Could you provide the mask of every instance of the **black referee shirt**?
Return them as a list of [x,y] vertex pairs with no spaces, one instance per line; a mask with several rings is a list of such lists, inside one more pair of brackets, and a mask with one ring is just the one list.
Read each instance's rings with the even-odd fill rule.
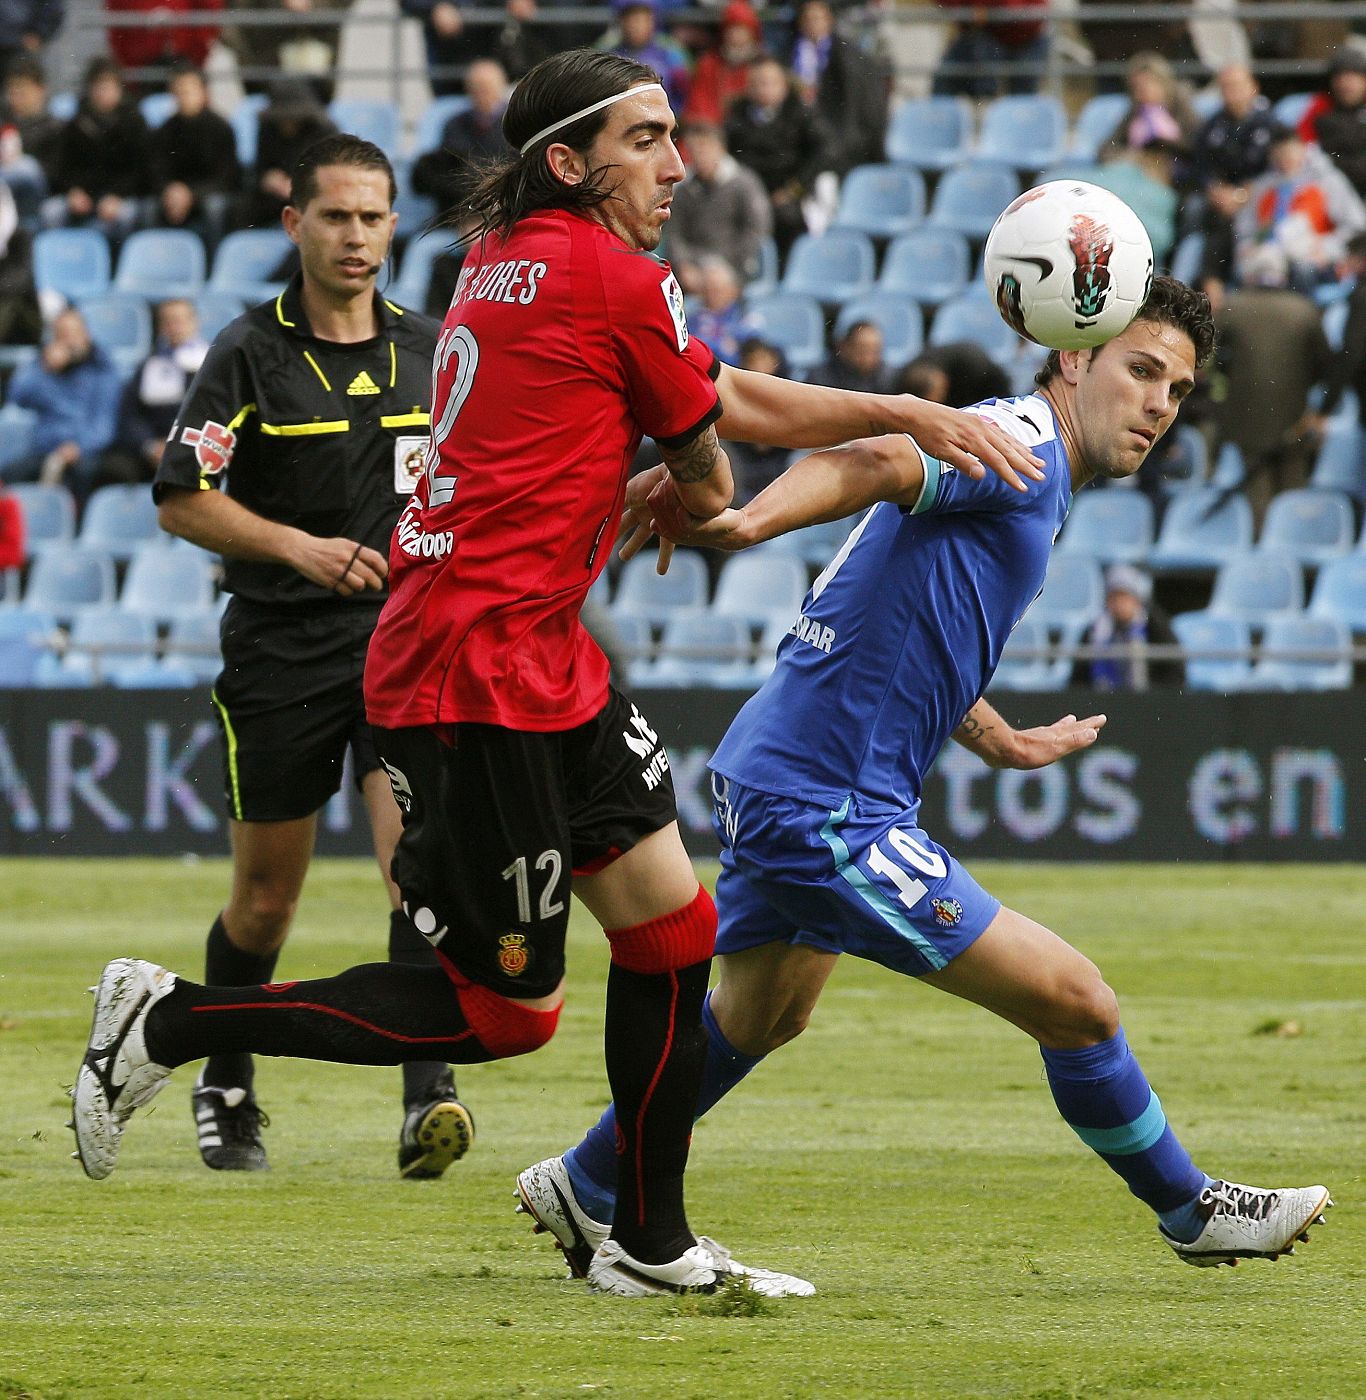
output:
[[[435,321],[375,297],[381,333],[364,343],[340,344],[314,337],[301,304],[298,274],[281,295],[234,320],[215,339],[172,428],[152,489],[159,502],[169,488],[224,489],[253,513],[324,538],[345,537],[368,545],[387,557],[392,529],[421,472],[428,434],[431,369],[439,327]],[[227,558],[224,587],[243,598],[262,603],[314,603],[375,606],[378,595],[366,591],[345,599],[312,583],[287,566]]]

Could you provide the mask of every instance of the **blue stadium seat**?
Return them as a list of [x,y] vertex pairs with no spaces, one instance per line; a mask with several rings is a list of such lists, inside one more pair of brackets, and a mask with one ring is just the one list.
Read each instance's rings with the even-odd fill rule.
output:
[[165,658],[190,671],[199,681],[213,683],[222,668],[220,644],[220,619],[214,609],[185,614],[172,620],[166,644]]
[[680,550],[675,552],[667,574],[660,575],[655,572],[656,557],[653,552],[638,554],[626,563],[621,574],[612,611],[614,617],[641,616],[653,624],[662,624],[678,612],[705,608],[708,600],[708,569],[703,557],[695,551]]
[[1239,494],[1229,495],[1212,486],[1192,488],[1172,498],[1166,510],[1149,562],[1151,567],[1169,570],[1213,570],[1233,556],[1251,548],[1253,533],[1252,511],[1246,496]]
[[186,667],[172,660],[153,659],[118,670],[112,674],[113,683],[121,689],[190,689],[199,683],[194,673]]
[[32,440],[37,421],[36,411],[13,405],[0,406],[0,469],[30,454],[32,450]]
[[1060,554],[1083,554],[1107,564],[1119,562],[1140,563],[1145,560],[1154,540],[1155,530],[1155,511],[1151,498],[1136,489],[1113,488],[1085,491],[1074,499],[1058,548]]
[[745,296],[756,296],[769,294],[777,290],[779,278],[779,256],[776,241],[770,237],[763,240],[760,245],[758,259],[758,268],[755,275],[745,286]]
[[821,303],[838,304],[871,291],[875,279],[876,261],[873,245],[865,234],[847,231],[832,231],[819,236],[807,234],[799,236],[790,251],[780,287],[787,294],[808,296]]
[[918,303],[909,297],[880,292],[846,302],[836,318],[834,332],[837,339],[842,337],[850,326],[858,322],[869,321],[878,326],[883,336],[883,359],[888,366],[901,367],[920,354],[924,344],[923,315]]
[[888,126],[885,147],[889,161],[928,170],[944,170],[964,159],[970,149],[973,127],[972,107],[961,99],[949,96],[939,96],[902,102],[893,110]]
[[625,669],[626,679],[630,685],[635,685],[640,677],[648,673],[648,668],[654,654],[654,641],[651,623],[648,618],[629,614],[611,613],[609,621],[622,652],[620,659]]
[[1066,150],[1068,124],[1065,109],[1057,98],[1042,94],[1002,96],[988,103],[983,114],[975,155],[980,159],[999,161],[1021,172],[1037,172],[1061,160]]
[[36,683],[40,663],[50,652],[57,626],[56,617],[41,609],[22,607],[0,609],[0,689],[27,687]]
[[421,310],[425,307],[432,267],[437,258],[453,246],[456,235],[449,229],[437,229],[418,235],[410,240],[404,251],[399,274],[387,292],[389,299],[403,306]]
[[1283,615],[1270,618],[1262,639],[1261,656],[1253,669],[1250,685],[1253,689],[1287,691],[1314,691],[1348,689],[1353,684],[1353,666],[1351,658],[1352,636],[1344,624],[1331,618],[1301,615]]
[[1288,490],[1272,498],[1262,529],[1257,549],[1281,551],[1306,565],[1317,565],[1347,552],[1353,547],[1354,518],[1351,500],[1341,492],[1311,489]]
[[79,679],[88,679],[93,683],[113,680],[120,672],[143,665],[154,658],[156,643],[156,629],[152,619],[113,606],[86,610],[74,620],[66,653],[62,659],[63,672],[80,673]]
[[240,297],[217,290],[205,289],[195,299],[195,307],[201,331],[205,339],[211,341],[231,322],[245,311],[247,305]]
[[634,672],[637,682],[649,685],[699,686],[717,688],[741,688],[752,684],[752,647],[749,625],[744,619],[707,612],[682,613],[670,618],[665,625],[657,659],[649,665]]
[[1263,626],[1271,616],[1283,613],[1300,613],[1304,605],[1304,586],[1303,571],[1299,563],[1288,555],[1265,550],[1256,550],[1233,556],[1219,567],[1209,607],[1211,614],[1236,616],[1255,628]]
[[152,316],[146,298],[139,294],[126,291],[113,291],[81,301],[79,308],[94,342],[103,348],[127,374],[150,353],[153,342]]
[[286,284],[274,278],[275,271],[293,246],[282,228],[233,231],[226,235],[217,250],[207,286],[209,290],[242,299],[250,306],[276,297]]
[[70,620],[89,608],[110,606],[116,599],[115,562],[106,552],[72,548],[46,549],[36,557],[30,572],[23,599],[25,606],[48,611],[62,621]]
[[239,161],[244,168],[248,170],[255,164],[260,111],[266,106],[268,99],[266,93],[246,94],[240,99],[229,119],[234,133]]
[[1359,504],[1366,503],[1366,436],[1357,422],[1336,418],[1328,422],[1310,477],[1309,485],[1317,489],[1343,491]]
[[121,249],[113,284],[115,290],[135,293],[148,298],[162,299],[170,297],[193,298],[204,287],[207,261],[203,242],[197,234],[185,229],[146,229],[131,234]]
[[392,159],[399,155],[400,122],[397,110],[393,103],[379,100],[351,98],[336,98],[329,105],[328,114],[341,132],[357,136],[376,145]]
[[772,551],[745,551],[728,558],[721,569],[711,610],[715,614],[740,618],[751,625],[765,625],[772,619],[785,619],[789,624],[800,610],[809,586],[807,567],[796,556]]
[[1063,688],[1070,678],[1071,662],[1064,650],[1058,655],[1050,644],[1049,629],[1042,619],[1036,619],[1032,609],[1030,614],[1019,620],[1007,640],[1000,661],[988,686],[993,690],[999,688],[1016,691],[1045,691]]
[[[76,509],[74,498],[68,489],[60,484],[33,483],[14,483],[8,491],[19,503],[25,525],[26,547],[31,557],[53,546],[66,547],[75,539]],[[0,441],[5,429],[4,410],[0,412]]]
[[1325,337],[1331,349],[1335,351],[1341,350],[1346,323],[1350,307],[1344,298],[1332,302],[1324,307],[1322,313],[1322,324]]
[[1116,92],[1096,94],[1085,102],[1072,126],[1068,154],[1084,160],[1094,160],[1102,146],[1114,132],[1129,106],[1128,93]]
[[[1241,451],[1235,443],[1228,441],[1221,444],[1215,458],[1214,468],[1209,477],[1209,484],[1222,489],[1229,489],[1243,485],[1246,479],[1246,465]],[[1187,431],[1197,434],[1204,445],[1203,437],[1196,429],[1192,428]],[[1199,479],[1198,475],[1192,475],[1192,484],[1198,484]]]
[[1029,610],[1028,616],[1047,627],[1085,626],[1099,616],[1105,605],[1105,588],[1102,570],[1096,560],[1083,554],[1057,552],[1050,559],[1042,592]]
[[1356,634],[1366,633],[1366,551],[1357,551],[1325,563],[1318,574],[1307,611],[1313,616],[1333,618],[1341,622]]
[[1001,317],[995,305],[983,290],[970,289],[943,303],[934,314],[928,339],[930,345],[941,345],[961,341],[975,342],[1003,367],[1007,367],[1017,351],[1020,342],[1015,333]]
[[767,296],[746,297],[745,305],[760,334],[782,350],[792,370],[799,373],[810,369],[826,357],[825,324],[819,303],[810,297],[777,292]]
[[160,127],[176,110],[175,97],[169,92],[151,92],[139,99],[139,108],[146,124],[153,129]]
[[1274,103],[1272,111],[1277,123],[1296,128],[1316,94],[1309,92],[1286,93]]
[[401,187],[392,209],[399,216],[396,228],[399,238],[409,238],[418,235],[427,224],[439,211],[435,200],[429,196],[416,194]]
[[1251,633],[1247,623],[1236,617],[1199,610],[1180,614],[1172,618],[1173,631],[1185,655],[1185,675],[1187,687],[1193,690],[1229,693],[1247,689],[1251,675],[1250,661]]
[[910,296],[923,305],[934,307],[965,290],[971,275],[971,259],[968,241],[963,235],[951,230],[922,226],[894,240],[887,248],[875,292]]
[[141,484],[112,484],[97,489],[87,502],[77,540],[78,546],[106,551],[117,561],[128,561],[148,542],[161,543],[164,539],[158,523],[157,508],[149,486]]
[[1194,426],[1179,423],[1170,433],[1164,443],[1157,465],[1161,473],[1159,485],[1163,497],[1194,487],[1209,485],[1209,447],[1204,435]]
[[33,247],[34,278],[38,291],[54,291],[73,303],[98,295],[109,289],[111,273],[111,258],[109,245],[103,234],[93,228],[44,229],[35,236]]
[[931,226],[955,230],[974,240],[984,240],[998,216],[1020,192],[1020,179],[1011,167],[996,162],[970,161],[947,169],[936,188],[927,218]]
[[755,648],[754,659],[751,664],[751,684],[757,688],[772,672],[776,664],[776,651],[783,638],[791,629],[791,619],[773,618],[765,625]]
[[150,617],[159,623],[168,623],[183,615],[213,610],[215,586],[212,557],[200,550],[175,549],[158,542],[144,545],[132,558],[119,600],[124,609]]
[[924,216],[926,201],[924,177],[915,169],[891,164],[868,164],[851,169],[842,182],[834,227],[863,233],[876,238],[891,238],[910,231]]
[[1197,279],[1204,254],[1204,235],[1196,231],[1183,235],[1177,242],[1170,257],[1170,275],[1178,280],[1193,286]]
[[463,95],[450,95],[434,98],[424,109],[415,134],[411,154],[419,155],[438,149],[445,127],[451,118],[459,113],[471,109],[471,99]]

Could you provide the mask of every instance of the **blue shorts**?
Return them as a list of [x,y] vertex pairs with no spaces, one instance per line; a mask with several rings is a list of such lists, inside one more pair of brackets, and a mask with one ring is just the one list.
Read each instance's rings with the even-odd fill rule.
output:
[[716,888],[719,923],[716,954],[727,954],[777,941],[804,944],[838,954],[849,953],[914,977],[943,967],[983,933],[1001,907],[948,852],[916,826],[916,811],[862,810],[855,794],[834,812],[796,799],[757,791],[713,773],[713,823],[722,845],[722,871]]

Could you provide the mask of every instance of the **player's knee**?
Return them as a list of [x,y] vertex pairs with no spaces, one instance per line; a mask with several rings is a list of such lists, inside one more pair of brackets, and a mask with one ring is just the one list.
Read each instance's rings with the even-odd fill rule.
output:
[[458,988],[457,996],[469,1027],[492,1059],[507,1058],[536,1051],[551,1039],[557,1027],[562,1002],[549,1009],[539,1009],[503,996],[487,988],[470,982]]
[[1116,1034],[1121,1024],[1116,995],[1093,966],[1068,981],[1056,1006],[1052,1035],[1062,1048],[1078,1048],[1108,1040]]
[[628,971],[644,974],[656,974],[680,970],[710,958],[714,948],[717,926],[715,905],[706,889],[699,886],[696,896],[690,903],[667,914],[630,927],[604,930],[610,946],[612,962]]
[[231,940],[245,951],[261,954],[273,953],[283,944],[295,917],[298,905],[298,896],[265,882],[253,882],[235,896],[228,910],[225,921]]

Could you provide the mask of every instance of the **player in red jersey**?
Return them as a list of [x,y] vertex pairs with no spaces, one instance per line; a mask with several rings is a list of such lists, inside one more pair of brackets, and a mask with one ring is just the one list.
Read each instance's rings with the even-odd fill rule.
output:
[[368,1064],[436,1056],[463,1063],[527,1052],[549,1040],[559,1015],[570,889],[604,926],[611,948],[605,1039],[608,1078],[619,1109],[622,1184],[612,1234],[587,1268],[591,1286],[617,1295],[713,1288],[728,1273],[771,1295],[810,1293],[803,1280],[738,1265],[723,1248],[691,1234],[683,1207],[683,1175],[705,1048],[700,1023],[717,920],[678,836],[667,757],[646,716],[607,684],[607,663],[577,619],[620,519],[629,464],[644,433],[655,438],[683,505],[702,518],[726,508],[733,485],[717,433],[793,447],[826,445],[872,432],[908,431],[942,459],[977,476],[985,463],[1016,484],[1037,472],[1031,456],[982,420],[906,397],[887,398],[784,383],[726,368],[688,334],[679,286],[656,248],[683,165],[673,142],[674,119],[654,73],[614,54],[573,51],[546,60],[521,81],[503,121],[516,155],[486,174],[469,206],[480,225],[437,346],[428,466],[391,543],[390,596],[370,647],[365,696],[379,751],[406,819],[392,870],[410,917],[436,948],[444,971],[379,963],[309,983],[237,989],[195,987],[152,965],[117,959],[100,980],[92,1040],[75,1089],[77,1139],[87,1172],[109,1174],[128,1113],[152,1096],[171,1067],[223,1047]]

